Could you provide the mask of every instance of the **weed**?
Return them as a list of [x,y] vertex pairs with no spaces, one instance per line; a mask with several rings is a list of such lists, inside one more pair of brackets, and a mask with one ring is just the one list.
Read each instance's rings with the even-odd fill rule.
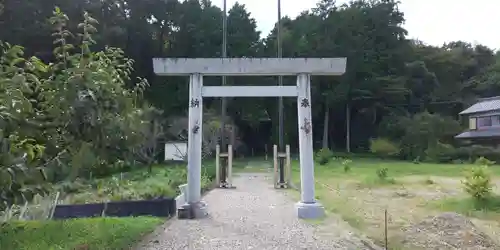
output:
[[381,180],[386,180],[388,177],[388,173],[389,169],[385,167],[383,168],[381,168],[377,169],[376,173],[377,177]]
[[346,173],[350,172],[351,168],[351,166],[352,160],[348,159],[346,159],[342,161],[342,165],[345,173]]
[[397,183],[395,179],[390,177],[389,176],[389,172],[388,168],[380,168],[376,170],[376,177],[373,177],[373,175],[370,176],[366,176],[361,187],[369,187],[383,185],[393,185]]
[[428,185],[432,185],[436,183],[435,182],[431,177],[427,177],[424,181],[424,184]]

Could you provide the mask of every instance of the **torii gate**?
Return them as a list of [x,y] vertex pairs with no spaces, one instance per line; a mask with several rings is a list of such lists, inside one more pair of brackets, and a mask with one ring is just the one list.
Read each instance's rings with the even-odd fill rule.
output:
[[[313,153],[313,138],[312,134],[310,80],[310,75],[342,75],[346,68],[346,58],[153,58],[154,73],[160,76],[177,75],[190,76],[189,89],[190,98],[189,103],[188,165],[188,189],[186,206],[193,214],[196,219],[207,215],[205,203],[201,201],[201,163],[202,158],[201,149],[202,141],[203,97],[297,97],[300,159],[301,191],[301,199],[296,205],[298,217],[306,219],[323,217],[325,208],[315,200],[314,164]],[[263,76],[286,75],[297,75],[297,86],[203,86],[203,75],[216,76]]]

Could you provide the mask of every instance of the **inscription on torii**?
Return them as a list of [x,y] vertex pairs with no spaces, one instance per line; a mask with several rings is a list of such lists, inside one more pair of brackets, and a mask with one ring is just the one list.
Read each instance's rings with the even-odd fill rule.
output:
[[197,99],[191,99],[190,103],[190,107],[192,108],[197,107],[199,107],[200,101]]

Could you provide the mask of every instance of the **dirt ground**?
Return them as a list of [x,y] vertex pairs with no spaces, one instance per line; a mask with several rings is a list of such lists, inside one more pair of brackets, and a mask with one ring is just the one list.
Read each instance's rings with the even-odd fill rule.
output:
[[[331,212],[341,215],[343,219],[380,244],[384,246],[385,238],[384,228],[385,222],[385,208],[388,213],[388,234],[389,244],[395,246],[389,249],[399,249],[401,238],[402,229],[419,223],[430,216],[434,216],[444,213],[437,208],[430,205],[444,199],[465,197],[459,178],[445,177],[431,177],[407,176],[397,178],[397,184],[378,186],[368,188],[361,186],[359,180],[339,179],[321,179],[317,180],[318,197]],[[468,218],[477,228],[500,244],[500,216],[486,219]],[[497,179],[495,192],[500,193],[500,179]],[[425,181],[430,178],[434,183],[430,184]]]

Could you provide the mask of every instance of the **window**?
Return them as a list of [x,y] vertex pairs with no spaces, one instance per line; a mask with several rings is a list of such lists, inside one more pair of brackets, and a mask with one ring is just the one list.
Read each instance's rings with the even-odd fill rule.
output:
[[492,119],[492,126],[500,126],[500,115],[495,115],[491,117]]
[[480,128],[487,127],[491,127],[492,125],[492,121],[491,116],[486,116],[488,117],[478,117],[477,120],[477,127]]
[[477,119],[478,118],[473,117],[469,118],[469,129],[472,130],[476,130],[477,128]]

